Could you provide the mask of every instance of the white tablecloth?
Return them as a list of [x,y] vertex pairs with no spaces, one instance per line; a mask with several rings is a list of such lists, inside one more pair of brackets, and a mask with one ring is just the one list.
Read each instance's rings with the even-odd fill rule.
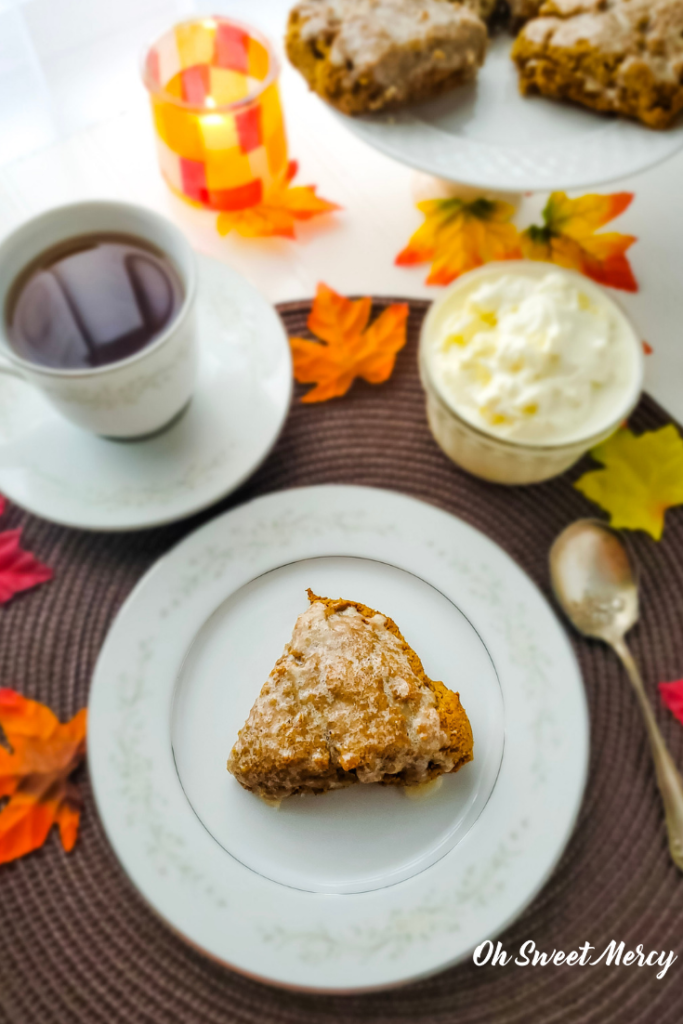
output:
[[[274,302],[310,296],[321,279],[340,292],[432,298],[437,290],[424,284],[427,267],[397,268],[393,260],[422,219],[414,204],[425,183],[412,171],[362,144],[315,98],[283,59],[282,87],[291,153],[300,163],[299,183],[316,183],[322,195],[341,204],[345,212],[303,227],[299,242],[221,238],[215,230],[215,215],[189,208],[169,194],[158,173],[150,115],[138,72],[139,57],[145,43],[161,28],[195,11],[227,14],[258,26],[279,45],[290,0],[39,0],[0,0],[0,235],[28,216],[51,206],[88,197],[122,198],[151,206],[171,217],[186,231],[196,248],[225,261],[250,279]],[[640,237],[629,254],[641,290],[637,294],[615,293],[655,351],[648,359],[647,388],[673,415],[683,421],[683,158],[683,154],[640,176],[615,182],[597,191],[633,190],[636,198],[614,228]],[[537,219],[547,196],[524,196],[517,220],[521,226]]]

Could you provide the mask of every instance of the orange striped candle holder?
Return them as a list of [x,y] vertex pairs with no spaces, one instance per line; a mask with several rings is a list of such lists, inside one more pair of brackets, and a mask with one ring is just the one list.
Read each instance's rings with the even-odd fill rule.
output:
[[270,45],[256,30],[218,16],[179,23],[154,43],[143,60],[143,79],[150,95],[162,175],[173,191],[192,204],[215,210],[238,210],[257,205],[286,174],[288,161],[286,136],[278,86],[279,65]]

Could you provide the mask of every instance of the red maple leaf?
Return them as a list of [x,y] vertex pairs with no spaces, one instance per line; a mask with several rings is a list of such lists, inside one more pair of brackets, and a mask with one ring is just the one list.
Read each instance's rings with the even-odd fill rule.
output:
[[52,578],[52,570],[40,562],[29,552],[20,547],[21,528],[0,533],[0,604],[6,603],[17,593],[31,588]]
[[660,696],[664,704],[683,725],[683,679],[678,681],[661,683],[659,685]]

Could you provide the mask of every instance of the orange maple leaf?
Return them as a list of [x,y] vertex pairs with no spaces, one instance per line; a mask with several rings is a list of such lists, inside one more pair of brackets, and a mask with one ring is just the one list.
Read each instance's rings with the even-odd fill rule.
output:
[[302,401],[308,403],[321,402],[346,393],[357,376],[373,384],[385,382],[392,374],[397,353],[406,343],[406,325],[409,308],[407,303],[392,304],[368,327],[371,312],[372,300],[368,297],[353,301],[338,294],[322,282],[318,288],[307,323],[309,329],[321,341],[313,341],[297,337],[290,339],[294,362],[294,374],[297,381],[317,385],[303,396]]
[[419,202],[416,207],[424,214],[425,221],[411,237],[408,244],[396,258],[395,263],[401,267],[427,262],[433,264],[425,283],[446,285],[462,274],[487,262],[522,258],[518,229],[510,222],[515,211],[512,205],[503,201],[480,197],[470,202],[452,197]]
[[79,825],[81,801],[78,789],[68,778],[81,761],[85,753],[86,709],[82,710],[67,723],[61,724],[51,710],[41,703],[27,699],[15,691],[0,688],[0,726],[11,751],[0,745],[0,798],[10,798],[0,813],[0,863],[11,861],[41,847],[54,824],[58,826],[63,847],[68,853],[75,844]]
[[296,239],[295,226],[297,221],[305,221],[320,215],[340,210],[340,206],[316,195],[316,186],[291,186],[290,183],[298,170],[296,162],[291,161],[285,179],[271,190],[262,203],[239,211],[227,211],[218,215],[217,230],[223,237],[234,230],[243,237],[272,237],[276,236]]
[[598,229],[622,213],[631,204],[633,193],[619,193],[608,195],[589,194],[576,199],[569,199],[564,192],[553,192],[543,211],[544,226],[532,225],[522,233],[521,239],[523,255],[528,259],[551,262],[563,267],[579,271],[599,283],[634,293],[639,289],[626,253],[636,240],[634,236],[611,232],[596,234]]

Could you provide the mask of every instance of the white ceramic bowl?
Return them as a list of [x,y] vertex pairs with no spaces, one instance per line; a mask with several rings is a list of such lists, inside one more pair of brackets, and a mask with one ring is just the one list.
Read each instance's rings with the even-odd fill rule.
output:
[[[547,263],[522,260],[490,263],[462,276],[434,302],[425,318],[421,332],[419,356],[420,375],[426,394],[427,417],[434,439],[451,460],[474,475],[498,483],[512,485],[537,483],[559,475],[576,463],[585,453],[612,435],[638,403],[643,386],[644,366],[642,342],[636,330],[619,305],[600,287],[580,274]],[[475,426],[458,413],[447,400],[430,373],[426,351],[455,295],[472,285],[473,280],[508,274],[522,274],[539,278],[550,272],[561,274],[611,308],[628,332],[634,347],[634,372],[631,386],[623,394],[622,400],[615,404],[614,416],[602,431],[575,438],[570,442],[544,443],[509,440]]]

